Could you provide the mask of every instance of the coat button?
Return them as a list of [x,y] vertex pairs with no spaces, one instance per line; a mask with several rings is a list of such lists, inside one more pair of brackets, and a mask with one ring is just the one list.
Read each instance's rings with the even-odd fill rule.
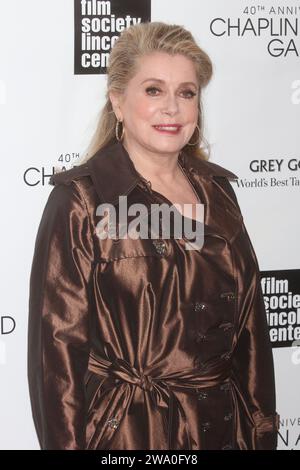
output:
[[202,424],[201,427],[203,432],[207,432],[211,427],[211,422],[206,422]]
[[166,251],[166,244],[163,240],[157,239],[153,239],[152,242],[156,250],[159,255],[164,255]]
[[230,353],[226,353],[221,356],[224,360],[228,361],[229,359],[230,361],[231,355]]
[[198,400],[203,400],[208,398],[208,393],[204,391],[200,391],[197,395]]
[[236,298],[236,294],[235,296],[234,292],[225,292],[220,294],[220,297],[226,299],[227,301],[231,301],[235,299]]
[[219,326],[220,329],[223,329],[224,332],[229,332],[233,329],[234,325],[232,323],[228,322],[229,323],[224,323],[220,325]]
[[206,364],[204,362],[203,363],[199,357],[195,357],[194,360],[194,366],[198,368],[199,370],[203,370],[206,369]]
[[224,416],[224,421],[230,421],[231,420],[233,416],[232,413],[229,413]]
[[115,418],[112,418],[108,420],[108,424],[111,428],[116,429],[117,429],[119,425],[119,421]]
[[194,306],[194,311],[198,311],[205,310],[207,307],[205,303],[203,302],[196,302]]
[[199,332],[197,332],[196,335],[196,343],[200,343],[205,341],[207,337],[206,335]]
[[220,390],[226,392],[230,390],[231,388],[231,386],[229,382],[226,382],[220,385]]
[[224,445],[221,450],[231,450],[234,448],[229,444],[225,445]]

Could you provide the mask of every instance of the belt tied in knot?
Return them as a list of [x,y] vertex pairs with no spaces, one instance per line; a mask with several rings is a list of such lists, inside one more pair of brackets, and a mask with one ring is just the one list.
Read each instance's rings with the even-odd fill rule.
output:
[[[168,443],[168,449],[176,450],[180,442],[180,449],[185,449],[192,450],[192,438],[185,412],[181,404],[174,391],[188,391],[192,393],[202,388],[212,387],[229,379],[230,373],[230,361],[220,358],[212,365],[203,371],[194,368],[183,370],[164,373],[163,372],[157,373],[158,368],[152,371],[147,369],[140,371],[121,358],[116,358],[111,362],[91,351],[89,360],[88,369],[99,376],[103,384],[108,379],[114,379],[110,388],[116,388],[118,382],[118,387],[119,399],[114,402],[117,404],[114,410],[114,420],[120,423],[130,404],[133,397],[133,391],[132,386],[137,386],[149,394],[154,406],[154,412],[163,416],[163,421]],[[113,428],[106,429],[105,438],[107,447],[113,435]],[[179,424],[180,420],[184,423],[182,436]]]
[[152,391],[153,389],[153,383],[152,378],[151,376],[142,374],[140,378],[140,381],[138,385],[145,391]]

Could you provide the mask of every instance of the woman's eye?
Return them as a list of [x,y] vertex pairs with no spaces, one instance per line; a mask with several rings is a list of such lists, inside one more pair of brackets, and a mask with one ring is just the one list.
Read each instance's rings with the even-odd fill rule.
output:
[[[146,93],[152,96],[157,96],[158,93],[162,91],[159,88],[155,87],[149,87],[146,89]],[[183,94],[184,98],[188,98],[188,99],[192,98],[197,94],[193,91],[188,89],[187,90],[183,90],[181,93]]]
[[157,91],[161,91],[156,87],[148,87],[146,90],[147,93],[153,96],[157,95],[156,94],[155,92]]
[[194,91],[190,90],[185,90],[182,92],[184,95],[184,97],[188,98],[192,98],[197,94]]

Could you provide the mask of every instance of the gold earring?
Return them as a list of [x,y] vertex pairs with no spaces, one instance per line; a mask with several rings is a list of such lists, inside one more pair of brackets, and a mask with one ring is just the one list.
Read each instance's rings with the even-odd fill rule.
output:
[[200,129],[198,125],[199,124],[197,124],[195,129],[198,129],[199,137],[198,135],[198,140],[194,143],[187,143],[187,145],[191,146],[198,145],[200,141]]
[[117,120],[115,130],[116,139],[119,141],[121,141],[123,139],[124,133],[124,126],[122,126],[122,132],[120,138],[119,135],[119,123],[122,123],[122,121],[118,119]]

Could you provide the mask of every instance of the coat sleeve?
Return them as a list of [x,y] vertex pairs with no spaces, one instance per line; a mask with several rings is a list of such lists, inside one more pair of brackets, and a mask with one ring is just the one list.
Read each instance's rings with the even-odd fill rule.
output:
[[[238,323],[237,340],[232,360],[233,379],[234,391],[236,432],[238,448],[242,450],[250,450],[277,449],[277,432],[279,428],[279,416],[276,411],[275,381],[273,357],[261,284],[259,264],[253,246],[242,217],[242,224],[240,232],[233,242],[236,248],[235,252],[238,259],[235,260],[238,286]],[[242,215],[240,207],[234,190],[226,178],[222,178],[219,182],[230,197],[238,212]]]
[[44,209],[37,233],[30,276],[28,330],[28,382],[33,418],[41,449],[85,449],[85,377],[89,353],[89,343],[90,283],[93,260],[93,246],[90,222],[86,207],[77,183],[72,181],[71,184],[58,184],[52,189]]
[[276,411],[274,364],[265,308],[260,279],[259,265],[248,233],[243,222],[240,236],[243,240],[244,252],[242,256],[243,260],[238,279],[239,289],[239,328],[236,347],[233,356],[233,375],[236,388],[237,414],[236,418],[237,428],[237,439],[239,450],[254,450],[277,449],[277,432],[279,425],[279,416]]

